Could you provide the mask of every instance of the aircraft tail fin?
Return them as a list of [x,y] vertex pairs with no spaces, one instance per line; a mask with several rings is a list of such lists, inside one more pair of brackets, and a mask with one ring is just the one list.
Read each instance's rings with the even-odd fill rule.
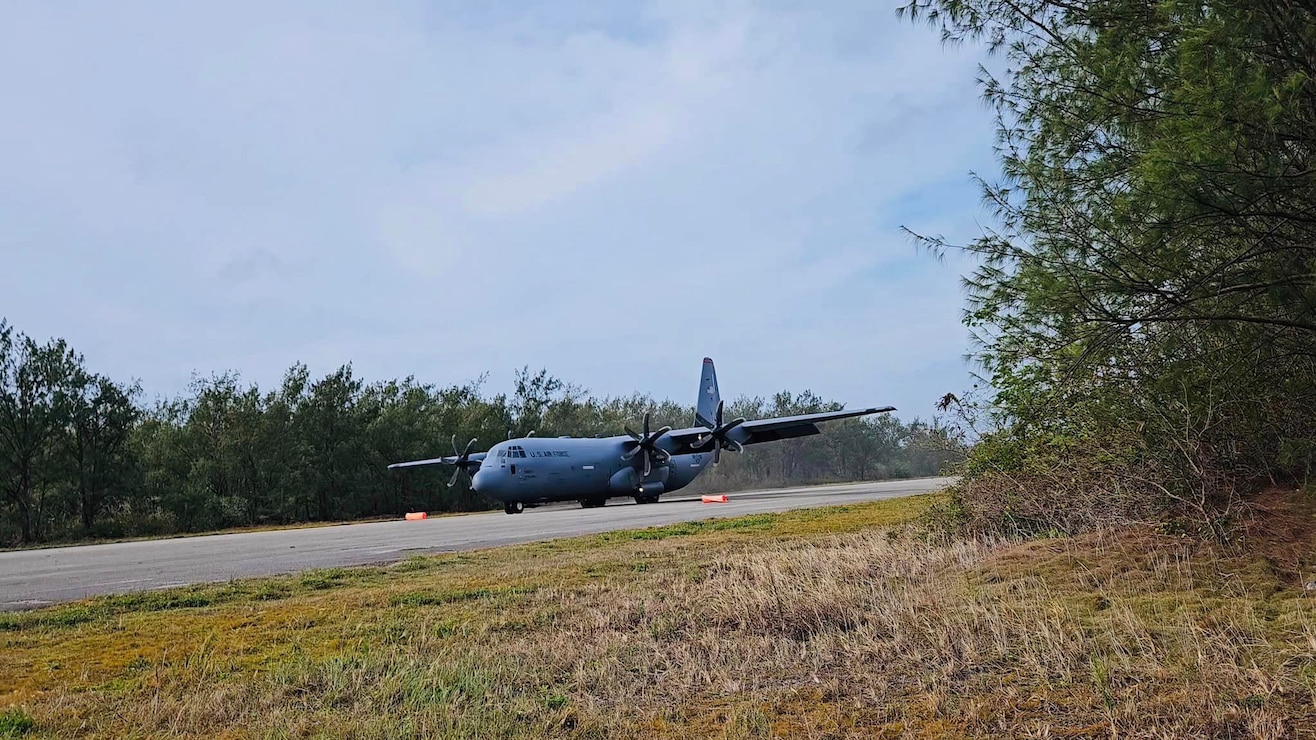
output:
[[696,423],[711,428],[715,426],[716,413],[718,405],[721,400],[717,382],[715,368],[712,359],[705,357],[703,362],[699,393],[696,409]]

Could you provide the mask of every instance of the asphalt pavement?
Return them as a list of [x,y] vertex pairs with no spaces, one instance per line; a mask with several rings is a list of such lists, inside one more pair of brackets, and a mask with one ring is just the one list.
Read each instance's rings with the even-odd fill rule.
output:
[[305,569],[393,562],[414,555],[468,550],[719,517],[727,517],[886,499],[938,490],[952,482],[946,477],[729,493],[728,504],[703,504],[698,497],[675,496],[655,504],[638,505],[616,498],[603,508],[583,509],[572,503],[529,509],[519,516],[495,512],[409,521],[377,522],[4,552],[0,554],[0,611],[33,608],[98,595],[157,589],[199,583],[295,572]]

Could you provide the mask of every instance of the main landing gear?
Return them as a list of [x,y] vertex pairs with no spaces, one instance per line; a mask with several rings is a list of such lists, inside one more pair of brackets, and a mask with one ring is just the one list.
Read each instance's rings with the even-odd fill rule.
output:
[[516,514],[523,513],[525,507],[523,502],[516,501],[518,502],[511,502],[505,503],[504,509],[506,514]]
[[637,493],[634,497],[635,502],[638,504],[648,504],[657,503],[659,499],[659,494],[651,494]]
[[584,498],[579,500],[580,508],[591,508],[602,507],[606,505],[606,497],[602,496],[598,496],[596,497]]

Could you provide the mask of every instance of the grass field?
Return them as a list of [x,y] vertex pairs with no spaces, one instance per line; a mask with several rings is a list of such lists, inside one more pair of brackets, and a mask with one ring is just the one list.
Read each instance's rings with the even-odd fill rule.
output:
[[703,522],[406,561],[389,567],[313,571],[294,576],[97,599],[34,612],[0,614],[0,737],[624,737],[1295,737],[1316,734],[1316,615],[1303,584],[1311,543],[1286,530],[1293,546],[1246,554],[1143,530],[1034,541],[934,542],[909,525],[934,499],[926,496],[863,505]]

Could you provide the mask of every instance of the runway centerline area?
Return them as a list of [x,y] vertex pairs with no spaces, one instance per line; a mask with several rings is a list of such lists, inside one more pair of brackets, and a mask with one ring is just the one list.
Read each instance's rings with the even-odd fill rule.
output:
[[655,504],[639,505],[617,498],[601,509],[582,509],[573,504],[554,504],[515,515],[494,512],[412,521],[378,522],[16,551],[0,553],[0,611],[34,608],[94,596],[287,573],[316,568],[388,563],[414,555],[468,550],[689,521],[873,501],[939,490],[951,483],[949,478],[921,479],[737,492],[724,504],[702,504],[697,497],[674,496]]

